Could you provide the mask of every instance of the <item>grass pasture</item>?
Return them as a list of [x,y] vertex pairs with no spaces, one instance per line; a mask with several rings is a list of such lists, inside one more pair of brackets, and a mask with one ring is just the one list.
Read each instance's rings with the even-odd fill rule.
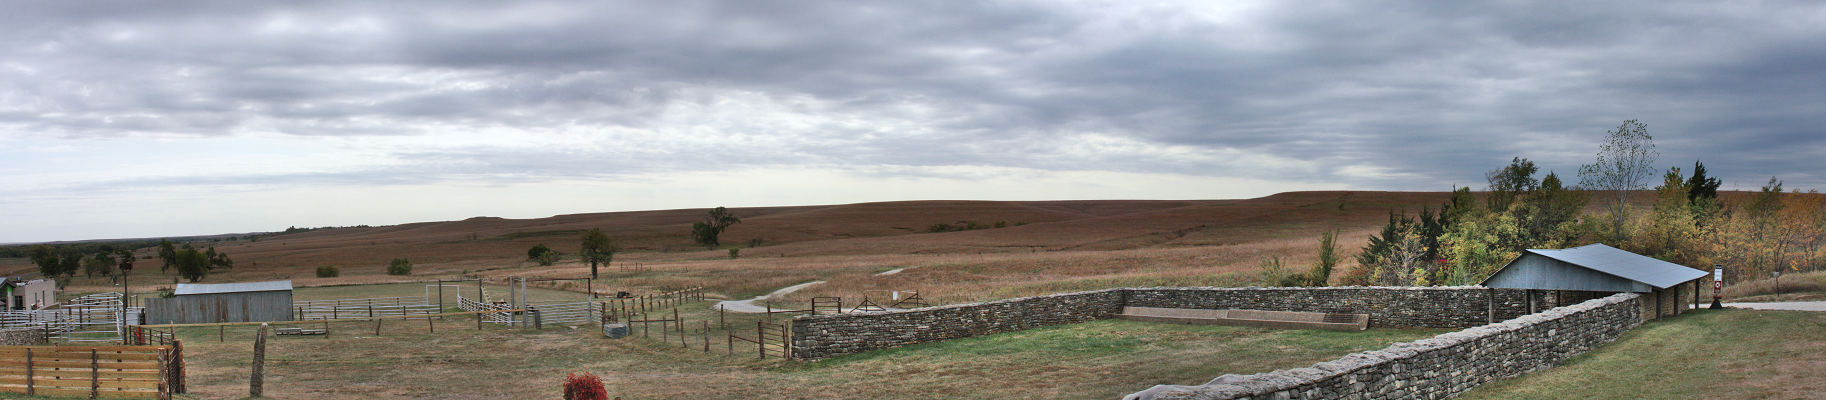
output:
[[1459,398],[1463,399],[1695,399],[1826,399],[1826,377],[1819,372],[1826,368],[1826,312],[1721,310],[1700,310],[1643,324],[1605,347],[1573,358],[1556,368],[1482,386]]
[[[735,356],[728,355],[721,331],[712,331],[711,352],[704,352],[698,328],[718,318],[709,301],[692,301],[678,308],[692,329],[687,350],[675,339],[643,338],[637,324],[632,338],[606,339],[593,327],[554,326],[540,331],[508,329],[490,324],[478,330],[474,319],[452,318],[436,322],[434,334],[423,320],[385,320],[378,336],[371,321],[332,322],[330,335],[269,337],[266,396],[284,399],[399,398],[475,399],[560,397],[558,384],[566,373],[586,371],[601,375],[614,395],[627,399],[660,398],[762,399],[773,398],[1113,398],[1157,384],[1198,384],[1226,373],[1246,374],[1308,365],[1353,352],[1376,349],[1441,333],[1437,330],[1377,330],[1355,333],[1320,331],[1281,331],[1255,328],[1156,324],[1106,320],[891,349],[808,363],[756,358],[750,345],[739,342]],[[254,326],[180,328],[186,346],[191,396],[201,399],[245,398]],[[338,297],[353,287],[299,288],[300,298]],[[757,316],[728,314],[731,326],[752,327]],[[363,293],[406,292],[406,285],[394,285]]]

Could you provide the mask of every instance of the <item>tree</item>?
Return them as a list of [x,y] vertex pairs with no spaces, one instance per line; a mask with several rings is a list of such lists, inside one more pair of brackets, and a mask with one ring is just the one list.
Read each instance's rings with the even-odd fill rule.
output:
[[46,278],[52,278],[62,273],[62,257],[61,246],[39,245],[35,245],[28,250],[28,254],[31,261],[39,267],[41,275]]
[[205,254],[208,261],[207,268],[213,270],[217,268],[230,269],[233,267],[233,262],[228,256],[227,252],[222,252],[218,253],[213,247],[210,247]]
[[538,244],[528,250],[528,259],[536,262],[542,266],[549,266],[554,265],[558,258],[558,253],[543,244]]
[[1539,170],[1532,161],[1519,157],[1514,157],[1511,165],[1485,173],[1489,185],[1488,208],[1493,211],[1499,211],[1508,210],[1514,201],[1519,197],[1528,195],[1537,189],[1540,183],[1532,177]]
[[163,262],[161,269],[161,273],[176,266],[178,261],[177,258],[177,250],[169,240],[161,239],[158,245],[158,256]]
[[1337,230],[1322,232],[1319,240],[1318,253],[1313,266],[1304,276],[1305,286],[1327,286],[1333,271],[1340,260],[1336,243]]
[[723,207],[717,207],[709,212],[703,221],[693,223],[692,234],[693,240],[697,243],[705,245],[713,249],[719,245],[718,236],[730,225],[742,222]]
[[177,250],[175,257],[177,261],[175,267],[179,275],[190,282],[196,282],[206,277],[210,268],[211,261],[208,255],[187,245]]
[[1581,186],[1587,189],[1607,192],[1602,199],[1608,211],[1609,239],[1620,242],[1628,237],[1625,226],[1630,214],[1628,200],[1631,191],[1643,189],[1645,180],[1656,172],[1651,165],[1659,155],[1645,126],[1635,120],[1627,120],[1614,131],[1610,131],[1606,140],[1601,146],[1594,164],[1585,165],[1580,167]]
[[612,262],[612,258],[619,248],[600,228],[592,228],[582,234],[581,244],[579,253],[582,258],[591,264],[591,277],[595,279],[598,275],[598,263],[606,265]]
[[387,275],[411,275],[412,266],[411,262],[405,258],[396,258],[391,260],[387,270]]
[[86,277],[92,279],[97,273],[107,276],[112,274],[115,263],[112,252],[103,252],[97,254],[84,263],[83,271]]

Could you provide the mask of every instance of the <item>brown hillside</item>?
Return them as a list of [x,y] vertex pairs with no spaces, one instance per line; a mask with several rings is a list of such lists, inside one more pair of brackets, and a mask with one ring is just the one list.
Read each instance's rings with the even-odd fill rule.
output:
[[[743,255],[767,257],[829,255],[1024,252],[1071,250],[1106,250],[1234,244],[1314,235],[1328,229],[1357,229],[1381,225],[1389,211],[1438,205],[1448,193],[1327,191],[1285,193],[1256,199],[1189,201],[1118,200],[1096,201],[908,201],[819,206],[740,208],[730,210],[744,220],[723,234],[724,244],[744,247]],[[513,264],[533,245],[543,243],[565,254],[575,253],[580,230],[603,228],[625,250],[619,259],[654,260],[715,256],[689,241],[689,225],[704,216],[704,208],[562,215],[535,219],[474,218],[367,228],[336,228],[267,237],[253,243],[217,244],[241,265],[304,274],[319,265],[382,266],[391,258],[406,257],[420,264],[485,261]],[[932,224],[991,223],[998,221],[1024,226],[945,233],[924,233]]]

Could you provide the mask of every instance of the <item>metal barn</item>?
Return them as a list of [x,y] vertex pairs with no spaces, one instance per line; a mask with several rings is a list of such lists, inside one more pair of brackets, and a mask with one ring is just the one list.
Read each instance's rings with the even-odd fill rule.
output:
[[1645,312],[1657,316],[1679,314],[1684,303],[1681,298],[1686,286],[1691,283],[1695,302],[1698,298],[1698,280],[1710,276],[1707,272],[1667,262],[1600,244],[1594,244],[1568,249],[1528,249],[1479,285],[1492,288],[1560,291],[1559,298],[1594,298],[1622,292],[1641,293],[1655,305]]
[[145,298],[145,311],[148,324],[179,324],[202,323],[292,321],[293,291],[291,280],[280,281],[216,284],[177,284],[172,298]]

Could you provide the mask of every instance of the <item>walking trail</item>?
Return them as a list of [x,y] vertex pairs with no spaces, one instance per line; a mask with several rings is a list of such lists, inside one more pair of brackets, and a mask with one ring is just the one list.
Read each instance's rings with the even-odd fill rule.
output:
[[[779,297],[814,285],[825,283],[825,281],[814,281],[781,288],[765,295],[746,300],[735,300],[721,301],[716,304],[714,308],[721,308],[728,312],[745,313],[765,313],[769,309],[765,306],[755,304],[757,302]],[[904,267],[875,274],[875,276],[883,276],[896,274],[913,267]]]
[[814,281],[781,288],[768,294],[747,300],[736,300],[720,301],[715,306],[729,312],[746,313],[764,313],[768,311],[767,307],[755,304],[756,302],[785,295],[807,287],[824,283],[826,281]]
[[1816,302],[1783,302],[1761,303],[1723,303],[1722,306],[1762,310],[1782,310],[1805,311],[1826,311],[1826,302]]

